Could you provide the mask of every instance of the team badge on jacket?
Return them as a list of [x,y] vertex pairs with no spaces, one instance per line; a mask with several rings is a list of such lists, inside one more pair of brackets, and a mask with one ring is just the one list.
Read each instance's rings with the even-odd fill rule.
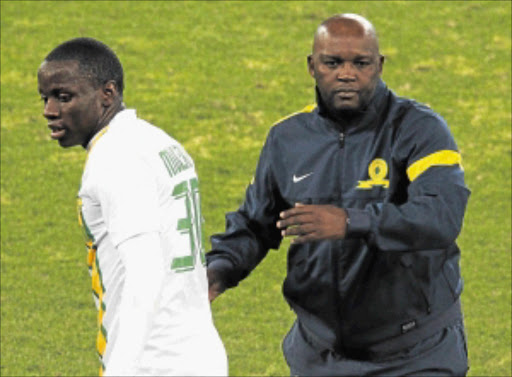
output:
[[378,158],[372,161],[369,165],[368,169],[368,173],[370,178],[369,180],[358,181],[357,189],[370,189],[375,186],[381,186],[385,188],[389,188],[389,181],[390,180],[386,179],[388,172],[388,166],[385,160]]

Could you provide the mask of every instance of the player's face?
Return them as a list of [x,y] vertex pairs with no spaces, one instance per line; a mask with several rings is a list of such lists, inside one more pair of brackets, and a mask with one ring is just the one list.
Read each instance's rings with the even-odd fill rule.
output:
[[375,42],[371,37],[363,36],[341,36],[326,34],[317,40],[313,53],[308,58],[308,68],[311,75],[315,79],[321,98],[330,111],[343,116],[343,112],[363,110],[370,102],[381,74],[384,59],[378,52]]
[[43,116],[48,120],[48,126],[51,131],[51,138],[57,140],[62,147],[68,147],[78,145],[86,147],[90,139],[99,129],[101,116],[103,112],[101,88],[95,88],[91,79],[86,77],[80,72],[78,60],[66,60],[58,61],[43,62],[38,72],[38,89],[44,104]]

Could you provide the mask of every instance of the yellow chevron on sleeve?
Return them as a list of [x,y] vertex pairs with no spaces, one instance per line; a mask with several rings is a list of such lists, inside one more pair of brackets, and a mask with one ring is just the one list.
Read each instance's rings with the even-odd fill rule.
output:
[[107,340],[102,328],[98,332],[96,342],[97,351],[100,356],[103,356],[106,348]]
[[302,113],[310,113],[314,111],[314,109],[318,106],[315,104],[310,104],[301,110],[285,116],[273,124],[276,125],[289,118],[290,118],[295,115]]
[[93,244],[91,240],[90,242],[87,242],[86,245],[88,250],[87,257],[87,265],[90,270],[92,269],[95,262],[96,254],[96,249],[95,249]]
[[411,183],[418,177],[428,169],[433,166],[443,166],[459,164],[462,169],[462,159],[460,153],[456,151],[450,150],[442,150],[431,154],[417,161],[410,165],[407,169],[407,174]]
[[103,292],[99,274],[96,266],[94,263],[91,275],[92,291],[96,294],[98,298],[102,295]]
[[101,296],[101,301],[99,305],[97,318],[98,326],[102,326],[103,322],[103,318],[105,311],[105,305],[103,301],[103,296]]
[[82,206],[82,199],[79,197],[77,197],[77,207],[78,221],[80,226],[83,227],[83,223],[81,210]]

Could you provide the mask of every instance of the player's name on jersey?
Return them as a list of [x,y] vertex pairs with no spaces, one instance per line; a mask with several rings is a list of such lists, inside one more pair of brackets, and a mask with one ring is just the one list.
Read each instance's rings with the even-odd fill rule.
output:
[[162,150],[159,154],[163,161],[170,175],[174,176],[183,171],[192,167],[193,163],[190,157],[186,154],[179,147],[174,145]]

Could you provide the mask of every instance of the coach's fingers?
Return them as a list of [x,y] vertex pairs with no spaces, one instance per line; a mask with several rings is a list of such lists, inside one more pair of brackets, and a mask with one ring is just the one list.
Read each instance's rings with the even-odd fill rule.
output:
[[288,215],[283,218],[276,223],[277,228],[282,229],[293,226],[298,226],[306,224],[311,224],[314,220],[310,212],[298,212],[288,216]]
[[281,231],[281,235],[284,237],[291,236],[302,236],[307,235],[315,231],[315,227],[310,224],[302,224],[300,225],[286,228]]
[[279,215],[281,219],[284,219],[302,214],[308,211],[308,208],[307,210],[308,205],[305,205],[301,203],[295,203],[295,206],[289,209],[282,211]]
[[293,244],[300,244],[308,242],[316,241],[321,239],[322,238],[318,236],[316,232],[312,232],[310,233],[298,236],[292,239],[291,242]]

